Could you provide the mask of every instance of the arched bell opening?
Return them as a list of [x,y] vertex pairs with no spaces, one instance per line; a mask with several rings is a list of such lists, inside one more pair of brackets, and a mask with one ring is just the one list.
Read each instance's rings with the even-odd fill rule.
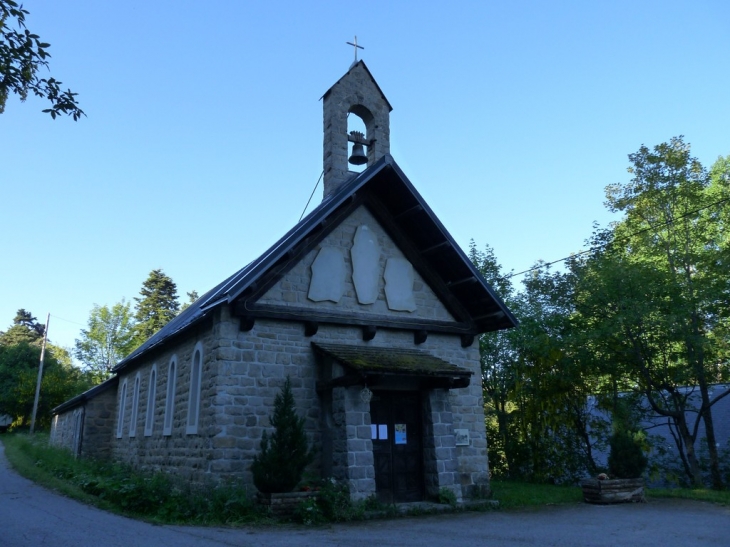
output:
[[372,113],[365,107],[361,105],[355,105],[349,109],[347,116],[348,156],[348,170],[354,172],[361,172],[371,164],[373,156],[372,145],[369,137],[372,133],[371,127],[373,119]]

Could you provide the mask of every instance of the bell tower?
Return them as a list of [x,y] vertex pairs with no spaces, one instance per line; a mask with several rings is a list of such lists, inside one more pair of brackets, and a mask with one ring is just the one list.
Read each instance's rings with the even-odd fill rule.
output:
[[[390,152],[389,141],[389,113],[393,109],[363,61],[354,62],[345,75],[336,82],[323,96],[323,115],[324,137],[323,146],[324,188],[323,199],[327,198],[342,184],[357,174],[348,170],[348,142],[353,142],[358,151],[363,150],[368,167]],[[348,134],[347,115],[355,115],[361,118],[366,130],[364,135],[354,132]],[[355,153],[353,157],[353,164],[365,164],[365,157]]]

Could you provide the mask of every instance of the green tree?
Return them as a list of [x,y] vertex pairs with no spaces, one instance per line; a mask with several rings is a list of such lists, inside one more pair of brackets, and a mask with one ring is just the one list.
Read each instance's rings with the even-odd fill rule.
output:
[[[492,472],[500,476],[514,475],[518,467],[520,447],[517,439],[513,432],[516,405],[513,400],[516,384],[516,353],[514,349],[512,330],[502,330],[481,335],[479,339],[487,431],[490,468]],[[514,289],[509,277],[504,274],[492,248],[487,245],[483,250],[479,250],[472,239],[469,250],[469,258],[485,279],[510,308],[514,307]]]
[[[41,348],[25,342],[12,345],[0,345],[0,414],[9,414],[19,426],[29,425],[35,396]],[[91,387],[91,381],[81,370],[71,365],[70,357],[66,351],[53,345],[47,345],[44,363],[44,370],[37,414],[37,428],[49,427],[51,416],[51,409]]]
[[511,335],[516,358],[516,383],[514,399],[519,409],[517,433],[523,442],[527,468],[532,477],[538,479],[576,478],[586,472],[595,472],[596,466],[593,457],[593,440],[588,432],[594,428],[589,401],[596,388],[596,378],[590,365],[584,359],[581,334],[573,323],[575,285],[579,271],[579,263],[569,263],[566,272],[553,272],[546,266],[538,268],[524,277],[523,286],[515,303],[515,309],[521,324]]
[[191,291],[186,293],[188,297],[188,302],[182,304],[180,308],[180,312],[184,311],[185,310],[191,305],[197,301],[200,298],[196,290]]
[[12,325],[7,331],[0,333],[0,344],[9,345],[14,345],[22,342],[26,342],[30,344],[40,344],[44,335],[45,326],[39,323],[35,317],[29,312],[21,308],[17,312]]
[[573,288],[576,276],[570,271],[566,273],[550,272],[549,268],[540,268],[525,278],[521,291],[514,291],[509,276],[504,276],[491,248],[478,252],[472,241],[470,258],[487,280],[497,291],[520,321],[518,328],[485,334],[480,337],[480,348],[490,463],[493,472],[507,476],[526,476],[534,480],[561,479],[582,475],[586,469],[594,470],[593,441],[588,433],[591,419],[588,398],[595,386],[588,372],[582,366],[571,322]]
[[310,449],[304,429],[304,418],[297,415],[289,377],[287,377],[281,392],[275,396],[273,415],[269,418],[275,432],[269,437],[265,430],[262,436],[260,453],[255,456],[251,468],[255,485],[260,492],[269,493],[291,492],[301,480],[305,469],[313,460],[313,454]]
[[41,41],[38,35],[32,33],[26,28],[25,19],[29,12],[13,0],[0,0],[0,114],[4,111],[9,94],[16,94],[24,101],[30,93],[49,100],[51,104],[50,108],[43,110],[54,118],[60,114],[71,115],[75,121],[85,114],[78,106],[75,93],[70,90],[62,91],[61,87],[62,83],[54,78],[40,78],[41,68],[48,68],[50,55],[48,51],[50,44]]
[[152,271],[144,282],[140,291],[140,297],[135,297],[136,343],[141,344],[165,325],[179,313],[179,306],[176,283],[159,268]]
[[[611,211],[624,213],[625,217],[608,231],[594,236],[593,245],[599,249],[588,261],[578,294],[578,307],[584,325],[591,338],[589,342],[617,389],[637,391],[645,397],[655,414],[669,418],[677,433],[678,445],[688,477],[696,486],[703,483],[695,446],[700,421],[704,422],[708,443],[712,484],[717,488],[722,487],[712,414],[713,404],[730,393],[725,389],[711,395],[710,384],[727,381],[729,376],[726,337],[721,334],[730,303],[730,249],[725,231],[721,229],[727,209],[727,165],[716,164],[711,175],[690,154],[690,146],[678,137],[650,149],[644,146],[629,156],[633,178],[629,183],[611,185],[606,189],[607,205]],[[692,392],[699,392],[701,404],[693,405]],[[687,411],[695,412],[691,420]]]
[[111,307],[95,305],[90,314],[88,321],[88,328],[81,331],[81,337],[75,341],[75,356],[96,381],[100,383],[110,377],[111,371],[118,362],[129,354],[136,346],[135,327],[131,309],[131,304],[123,300]]

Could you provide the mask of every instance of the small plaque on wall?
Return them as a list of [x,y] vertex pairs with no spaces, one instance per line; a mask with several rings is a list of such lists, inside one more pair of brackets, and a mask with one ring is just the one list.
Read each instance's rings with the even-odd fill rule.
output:
[[455,446],[466,446],[470,445],[469,429],[454,429],[455,439]]

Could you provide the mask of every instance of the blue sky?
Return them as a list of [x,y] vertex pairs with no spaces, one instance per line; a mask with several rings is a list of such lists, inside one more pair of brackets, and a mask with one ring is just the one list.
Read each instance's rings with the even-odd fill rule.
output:
[[[349,68],[354,51],[344,43],[357,35],[365,61],[391,104],[391,153],[459,243],[491,244],[505,270],[519,271],[581,250],[595,220],[604,226],[614,218],[603,207],[604,186],[629,180],[627,154],[682,134],[705,166],[729,153],[730,4],[720,0],[668,1],[594,1],[366,2],[141,1],[107,2],[26,0],[28,27],[51,45],[51,74],[75,91],[88,117],[76,123],[42,115],[43,101],[10,99],[0,124],[0,330],[9,326],[18,307],[32,311],[41,321],[51,312],[50,340],[71,347],[93,306],[133,299],[151,269],[161,268],[176,281],[180,295],[194,289],[201,294],[260,254],[297,221],[322,169],[322,115],[320,97]],[[321,200],[321,185],[312,201]]]

